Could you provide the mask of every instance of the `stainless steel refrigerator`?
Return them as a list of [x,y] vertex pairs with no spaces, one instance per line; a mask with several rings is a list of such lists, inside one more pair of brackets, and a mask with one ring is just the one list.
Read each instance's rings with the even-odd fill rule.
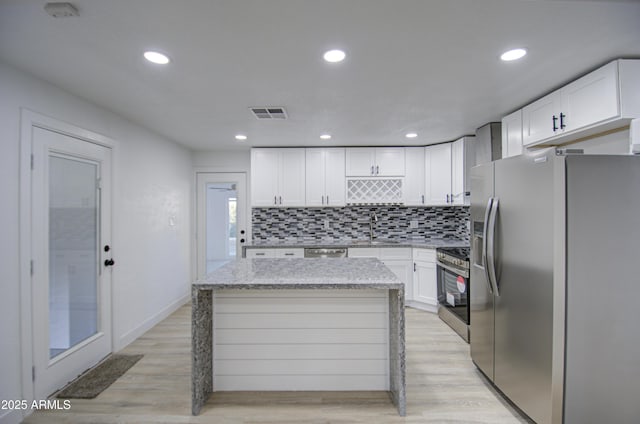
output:
[[547,149],[474,167],[471,171],[471,223],[472,229],[470,335],[471,353],[474,363],[499,390],[537,423],[631,423],[640,420],[640,265],[640,156],[558,155],[554,149]]

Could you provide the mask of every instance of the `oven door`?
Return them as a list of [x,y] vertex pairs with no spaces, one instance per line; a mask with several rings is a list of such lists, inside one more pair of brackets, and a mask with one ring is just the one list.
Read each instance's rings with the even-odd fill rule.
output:
[[437,268],[438,301],[441,307],[445,307],[461,319],[464,323],[469,324],[469,306],[468,302],[470,286],[469,283],[469,275],[468,270],[457,269],[452,266],[437,261]]

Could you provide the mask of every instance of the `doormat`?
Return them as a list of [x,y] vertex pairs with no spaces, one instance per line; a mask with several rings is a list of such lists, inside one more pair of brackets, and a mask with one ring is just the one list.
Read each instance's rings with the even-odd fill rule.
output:
[[81,375],[65,387],[57,394],[57,398],[76,399],[93,399],[112,384],[144,356],[140,354],[134,355],[115,354],[110,357],[92,369]]

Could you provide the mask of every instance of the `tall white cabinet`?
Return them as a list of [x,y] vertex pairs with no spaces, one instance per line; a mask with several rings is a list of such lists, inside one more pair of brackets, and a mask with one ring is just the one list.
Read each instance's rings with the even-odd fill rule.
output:
[[452,146],[450,142],[436,145],[425,147],[425,177],[426,175],[425,190],[426,204],[431,205],[443,205],[450,204],[451,188],[451,172]]
[[285,206],[305,206],[305,148],[256,148],[251,150],[251,188],[252,206],[272,207]]
[[308,206],[345,206],[345,148],[308,148],[305,153],[306,157],[305,163],[306,181],[306,200],[305,204]]

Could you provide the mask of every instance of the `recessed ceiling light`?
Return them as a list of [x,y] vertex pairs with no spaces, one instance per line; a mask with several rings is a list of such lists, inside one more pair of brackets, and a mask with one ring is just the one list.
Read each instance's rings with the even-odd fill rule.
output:
[[332,138],[333,137],[329,134],[322,134],[321,136],[320,134],[320,139],[324,140],[328,140]]
[[237,134],[236,136],[235,134],[235,139],[239,141],[243,141],[247,140],[247,136],[242,134]]
[[408,138],[415,138],[419,135],[418,134],[414,132],[412,132],[405,134],[405,137]]
[[330,50],[324,53],[323,57],[325,61],[333,63],[338,62],[340,62],[345,59],[346,55],[344,51],[335,49],[334,50]]
[[169,57],[162,53],[155,51],[146,51],[144,54],[145,59],[146,59],[151,62],[157,64],[168,64],[170,61]]
[[513,49],[505,52],[500,56],[501,60],[506,61],[511,61],[519,59],[525,56],[527,53],[526,49],[520,48],[516,48],[518,49]]

